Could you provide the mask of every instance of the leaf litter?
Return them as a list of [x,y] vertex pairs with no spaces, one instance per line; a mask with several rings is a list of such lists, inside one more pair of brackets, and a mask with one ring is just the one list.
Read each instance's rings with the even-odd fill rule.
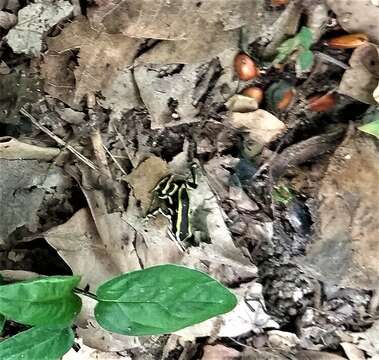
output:
[[[375,335],[378,286],[376,233],[377,193],[377,152],[375,115],[369,123],[366,116],[377,111],[378,59],[377,4],[372,1],[358,2],[337,1],[313,2],[237,1],[97,1],[88,5],[58,1],[27,4],[0,3],[3,16],[0,35],[8,45],[1,44],[0,147],[1,241],[7,255],[1,258],[7,270],[32,270],[44,275],[73,273],[82,275],[80,286],[94,293],[101,282],[121,273],[165,263],[183,264],[207,273],[233,290],[240,300],[234,311],[156,340],[105,333],[94,318],[92,301],[86,300],[77,324],[79,352],[72,350],[64,358],[121,358],[144,359],[196,358],[195,352],[205,359],[215,357],[257,359],[352,359],[375,358],[378,352]],[[191,181],[191,165],[196,164],[197,188],[189,189],[192,239],[182,242],[170,235],[171,222],[160,213],[148,217],[149,212],[162,204],[154,190],[163,177],[172,175],[179,182]],[[242,52],[254,59],[262,73],[248,82],[239,79],[233,68],[234,57]],[[364,32],[370,41],[353,50],[330,48],[326,39],[353,32]],[[29,252],[39,241],[56,264],[40,271]],[[310,111],[309,99],[332,92],[335,100],[327,111]],[[262,102],[246,97],[244,90],[250,87],[260,88],[264,94]],[[277,189],[288,189],[284,201],[278,201]],[[32,124],[18,114],[21,108],[34,119]],[[291,93],[275,91],[285,83]],[[17,272],[19,277],[30,276],[24,272]]]

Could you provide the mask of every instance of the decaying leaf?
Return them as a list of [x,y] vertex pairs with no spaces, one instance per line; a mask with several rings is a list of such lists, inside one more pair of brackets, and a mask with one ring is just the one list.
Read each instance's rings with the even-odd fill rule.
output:
[[352,138],[337,149],[329,165],[328,171],[322,182],[319,193],[320,206],[318,211],[320,219],[319,237],[312,244],[308,250],[307,261],[315,266],[318,272],[322,274],[327,283],[360,288],[368,288],[376,286],[378,275],[377,259],[379,255],[379,249],[377,239],[378,219],[376,215],[379,209],[377,180],[379,176],[379,158],[374,139],[361,135]]
[[365,33],[369,36],[370,40],[378,44],[379,44],[379,26],[378,22],[379,12],[379,7],[369,0],[354,1],[344,0],[326,0],[327,4],[333,11],[337,15],[337,19],[342,28],[349,32],[361,32]]
[[287,351],[292,348],[294,348],[301,343],[299,339],[296,335],[292,333],[279,330],[271,330],[267,332],[268,336],[268,342],[271,347],[277,349],[285,350]]
[[276,117],[270,113],[264,110],[259,109],[255,111],[248,113],[232,113],[230,118],[230,122],[233,127],[243,130],[246,130],[250,139],[264,145],[269,143],[279,136],[279,135],[283,134],[286,128],[284,123]]
[[46,0],[39,0],[26,6],[18,12],[18,24],[12,29],[11,29],[6,37],[8,43],[15,53],[25,53],[31,55],[39,55],[41,49],[43,36],[50,28],[69,16],[72,13],[73,7],[69,2],[62,0],[54,1],[54,2]]
[[4,243],[7,239],[15,230],[24,228],[31,232],[37,231],[40,225],[39,210],[47,192],[54,192],[53,187],[62,192],[70,183],[60,168],[37,160],[8,160],[0,159],[0,194],[1,202],[0,243]]
[[351,68],[345,71],[339,86],[339,92],[345,95],[347,95],[355,99],[368,104],[375,104],[376,102],[373,96],[373,92],[377,86],[379,78],[379,48],[372,44],[364,44],[354,50],[349,62],[351,66]]
[[[141,42],[140,40],[129,38],[123,35],[117,34],[108,34],[104,32],[98,32],[92,28],[87,20],[77,20],[66,26],[58,36],[47,39],[49,51],[56,52],[67,59],[67,52],[79,51],[79,66],[74,70],[76,87],[73,102],[78,105],[85,95],[90,94],[107,89],[113,82],[119,71],[124,69],[131,65]],[[50,82],[50,76],[46,80]],[[61,71],[59,68],[55,71]],[[52,83],[54,85],[60,85]]]

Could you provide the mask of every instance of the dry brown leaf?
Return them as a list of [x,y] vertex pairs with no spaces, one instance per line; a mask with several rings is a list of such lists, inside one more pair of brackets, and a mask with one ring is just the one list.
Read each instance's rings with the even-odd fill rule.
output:
[[233,127],[240,129],[245,129],[248,133],[250,139],[259,143],[263,145],[268,144],[284,132],[286,128],[284,123],[276,117],[270,113],[264,110],[259,109],[253,112],[247,113],[232,113],[230,118],[230,122]]
[[302,350],[296,353],[296,359],[299,360],[345,360],[345,358],[335,354],[327,352],[323,352],[307,350]]
[[43,60],[41,63],[41,72],[44,79],[44,91],[53,97],[58,99],[73,107],[78,108],[77,104],[74,103],[75,87],[75,78],[74,73],[70,66],[72,55],[71,51],[60,53],[53,51],[49,51],[43,55]]
[[365,360],[366,358],[363,351],[358,348],[357,345],[351,343],[345,342],[343,342],[340,344],[349,360]]
[[256,13],[256,2],[248,2],[244,0],[198,1],[191,1],[173,0],[169,2],[162,0],[124,0],[118,3],[114,1],[112,10],[110,10],[111,4],[107,5],[102,9],[105,16],[101,17],[100,10],[96,12],[96,22],[102,21],[108,32],[121,32],[128,36],[140,38],[149,38],[165,40],[173,40],[200,39],[204,34],[204,32],[215,24],[220,25],[220,32],[235,29],[245,25],[249,25],[254,20]]
[[144,214],[149,210],[153,197],[153,190],[157,184],[161,179],[169,174],[167,162],[153,155],[144,161],[135,169],[127,176],[127,180],[130,184],[133,189],[134,197],[141,202],[141,207]]
[[123,272],[140,269],[140,264],[133,245],[136,235],[133,229],[121,218],[121,214],[117,213],[111,214],[106,214],[97,218],[98,226],[104,229],[108,227],[112,229],[112,236],[101,238],[98,234],[91,215],[87,209],[81,209],[70,219],[65,223],[49,230],[43,235],[50,245],[55,248],[61,257],[65,260],[72,270],[74,274],[81,275],[81,286],[89,285],[91,290],[95,289],[100,283],[110,278]]
[[9,29],[17,23],[17,16],[13,14],[4,11],[0,11],[0,28],[7,30]]
[[378,44],[379,44],[379,25],[378,21],[379,15],[379,7],[369,0],[352,1],[348,0],[327,0],[327,4],[333,11],[337,15],[337,19],[342,28],[351,33],[358,32],[364,32],[369,36],[370,40]]
[[79,50],[79,67],[75,69],[76,88],[74,96],[74,103],[79,104],[83,97],[88,94],[92,94],[107,88],[111,84],[118,72],[132,65],[134,58],[141,43],[140,40],[134,39],[118,34],[108,34],[104,32],[98,32],[90,27],[89,23],[86,20],[82,19],[71,23],[63,29],[62,33],[55,37],[49,38],[47,40],[49,51],[53,51],[59,53],[65,53],[70,50]]
[[361,134],[352,138],[338,148],[330,162],[327,172],[321,184],[319,192],[319,237],[312,244],[308,250],[306,260],[315,267],[317,271],[323,275],[327,283],[350,287],[365,288],[376,287],[379,272],[377,261],[379,254],[379,245],[377,239],[379,225],[377,215],[379,211],[379,192],[377,184],[379,176],[379,156],[374,140]]
[[378,84],[379,76],[379,48],[372,44],[364,44],[354,50],[349,62],[352,67],[346,70],[341,80],[338,91],[343,94],[365,103],[371,104],[375,104],[376,102],[373,95],[375,89]]

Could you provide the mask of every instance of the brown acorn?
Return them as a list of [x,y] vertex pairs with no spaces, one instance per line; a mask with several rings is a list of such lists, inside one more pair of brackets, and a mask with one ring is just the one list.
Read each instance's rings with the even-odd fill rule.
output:
[[242,95],[247,96],[253,98],[257,101],[258,105],[263,99],[263,92],[261,88],[257,87],[248,87],[242,91]]
[[367,35],[363,33],[354,33],[356,34],[352,34],[344,35],[333,38],[327,40],[326,43],[329,47],[339,49],[344,49],[355,48],[363,44],[368,42],[368,40],[369,40]]
[[336,104],[336,98],[334,94],[332,93],[326,93],[326,94],[319,96],[313,96],[308,99],[308,109],[311,111],[320,112],[324,112],[328,111],[333,108]]
[[234,62],[234,68],[240,80],[247,81],[252,79],[259,75],[259,70],[254,62],[248,55],[241,53],[235,57]]

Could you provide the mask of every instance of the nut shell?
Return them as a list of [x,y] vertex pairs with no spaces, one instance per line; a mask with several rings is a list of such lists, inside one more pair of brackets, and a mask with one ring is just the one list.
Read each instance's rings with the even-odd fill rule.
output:
[[328,40],[326,42],[329,47],[339,49],[344,49],[355,48],[363,44],[368,42],[368,40],[369,40],[367,35],[363,33],[354,33],[356,34],[351,34],[339,36]]
[[248,87],[242,91],[242,95],[247,96],[253,98],[257,101],[258,104],[262,102],[264,94],[262,89],[258,87]]
[[241,53],[235,57],[234,62],[234,69],[240,80],[247,81],[248,81],[254,78],[259,75],[259,71],[255,63],[248,55]]

